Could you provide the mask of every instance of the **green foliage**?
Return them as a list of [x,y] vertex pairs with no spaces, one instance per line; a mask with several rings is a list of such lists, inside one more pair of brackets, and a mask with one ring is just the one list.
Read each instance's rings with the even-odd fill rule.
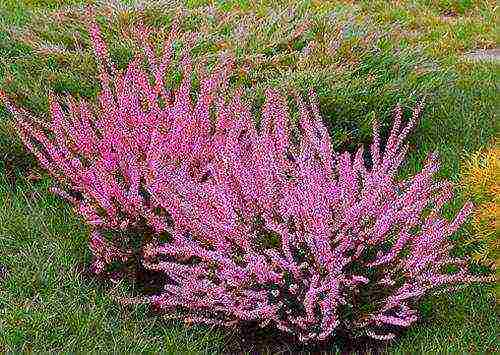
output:
[[402,337],[398,343],[386,350],[390,353],[398,354],[407,353],[498,353],[498,347],[496,335],[498,331],[497,317],[494,309],[496,302],[495,291],[493,287],[479,286],[471,286],[463,289],[456,293],[447,292],[427,299],[421,307],[425,317],[422,322],[411,329]]

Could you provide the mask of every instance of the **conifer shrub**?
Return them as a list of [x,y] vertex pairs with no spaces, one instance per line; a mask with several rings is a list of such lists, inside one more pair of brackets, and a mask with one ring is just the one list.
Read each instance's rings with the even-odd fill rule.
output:
[[499,164],[500,150],[497,144],[472,154],[469,158],[463,165],[463,178],[462,183],[465,194],[474,201],[477,205],[472,218],[472,234],[466,239],[466,244],[475,244],[475,249],[472,255],[473,260],[486,266],[495,267],[498,265],[499,240],[498,235],[499,205],[500,205],[499,168]]

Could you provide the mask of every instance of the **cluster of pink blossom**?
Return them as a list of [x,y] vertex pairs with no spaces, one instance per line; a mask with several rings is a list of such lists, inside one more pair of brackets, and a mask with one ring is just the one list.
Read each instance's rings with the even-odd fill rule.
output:
[[[111,62],[97,25],[92,23],[90,32],[96,55],[100,61],[102,90],[98,96],[99,108],[93,109],[86,101],[69,98],[65,109],[55,100],[50,101],[51,125],[36,119],[1,96],[16,119],[20,135],[26,147],[34,153],[42,166],[60,182],[62,188],[53,190],[68,200],[93,228],[90,244],[95,256],[94,270],[101,273],[112,260],[124,261],[133,254],[131,250],[121,250],[103,237],[102,231],[116,230],[126,231],[140,225],[148,227],[154,237],[141,247],[141,260],[145,268],[165,274],[166,281],[160,294],[144,297],[145,301],[188,321],[226,325],[256,320],[261,326],[270,325],[298,336],[301,341],[324,340],[340,329],[378,339],[390,339],[395,329],[407,327],[417,320],[416,301],[429,291],[442,285],[487,280],[470,275],[464,260],[451,257],[448,237],[456,231],[472,210],[467,203],[451,223],[443,218],[439,211],[452,197],[451,183],[434,181],[433,177],[439,166],[436,154],[431,154],[421,172],[406,180],[398,180],[397,173],[409,147],[403,142],[416,123],[422,107],[417,106],[409,123],[404,126],[400,107],[395,110],[395,121],[384,149],[380,147],[378,126],[374,126],[374,139],[368,153],[361,146],[356,153],[335,153],[327,130],[320,116],[317,97],[311,92],[307,103],[298,94],[294,94],[299,111],[298,125],[293,125],[285,99],[277,90],[268,89],[258,128],[249,107],[243,102],[241,89],[228,96],[232,58],[222,59],[211,73],[199,72],[200,89],[197,100],[191,99],[193,66],[187,48],[180,54],[183,77],[179,89],[167,89],[164,83],[165,72],[173,59],[174,28],[159,58],[149,43],[147,30],[142,26],[138,31],[144,45],[144,55],[138,55],[123,73],[119,73]],[[446,274],[444,267],[454,265],[458,271]],[[168,241],[161,241],[160,236],[168,235]],[[301,133],[292,140],[292,131]]]

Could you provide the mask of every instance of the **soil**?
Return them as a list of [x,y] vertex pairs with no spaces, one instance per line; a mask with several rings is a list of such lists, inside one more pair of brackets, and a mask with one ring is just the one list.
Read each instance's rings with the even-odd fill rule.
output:
[[271,328],[261,328],[256,324],[246,324],[236,329],[232,335],[227,338],[226,342],[226,346],[223,351],[224,354],[329,354],[333,353],[348,354],[382,354],[388,343],[386,342],[377,341],[367,337],[353,340],[348,337],[347,334],[338,333],[336,337],[324,342],[312,344],[304,344],[299,342],[298,339],[292,336]]

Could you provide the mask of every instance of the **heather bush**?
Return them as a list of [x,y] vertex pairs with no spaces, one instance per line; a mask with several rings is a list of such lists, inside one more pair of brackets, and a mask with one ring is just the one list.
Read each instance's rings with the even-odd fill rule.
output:
[[[355,153],[334,153],[331,140],[319,112],[318,99],[312,90],[306,103],[299,92],[293,92],[300,119],[291,120],[285,97],[276,89],[268,87],[258,123],[241,90],[231,91],[228,80],[234,62],[231,56],[223,57],[211,72],[198,68],[199,93],[194,101],[191,83],[194,70],[187,47],[181,51],[182,80],[179,87],[167,87],[165,75],[175,51],[172,45],[177,36],[175,23],[159,58],[150,45],[148,29],[140,26],[137,32],[145,52],[135,57],[123,72],[112,63],[97,25],[92,23],[89,30],[100,67],[101,88],[97,106],[67,96],[64,106],[52,97],[50,103],[51,124],[14,105],[2,94],[5,104],[14,115],[22,141],[60,185],[52,190],[69,201],[92,228],[89,243],[94,255],[93,271],[104,274],[111,263],[125,263],[134,255],[145,268],[165,276],[161,292],[123,302],[144,302],[185,321],[230,326],[251,322],[274,327],[297,336],[303,342],[324,340],[341,331],[353,337],[368,336],[377,339],[389,339],[418,320],[417,303],[424,295],[461,282],[492,281],[492,277],[476,277],[468,272],[466,260],[452,256],[452,245],[448,240],[473,210],[468,202],[450,223],[441,214],[442,207],[453,198],[451,183],[432,179],[439,167],[437,153],[430,154],[421,171],[406,180],[397,177],[409,146],[404,141],[417,123],[423,105],[417,105],[409,122],[404,125],[401,107],[395,108],[394,123],[387,141],[381,142],[378,125],[374,124],[373,141],[366,153],[362,145]],[[130,240],[139,230],[143,240]]]

